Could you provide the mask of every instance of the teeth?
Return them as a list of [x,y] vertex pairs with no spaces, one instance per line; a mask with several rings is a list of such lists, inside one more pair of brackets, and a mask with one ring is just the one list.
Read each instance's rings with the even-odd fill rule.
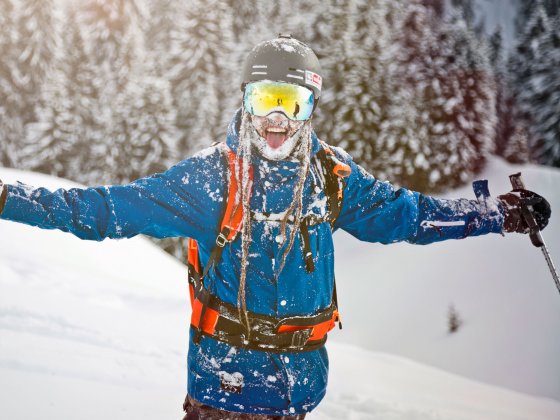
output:
[[285,133],[286,131],[285,129],[279,128],[268,128],[267,131],[270,132],[281,133]]

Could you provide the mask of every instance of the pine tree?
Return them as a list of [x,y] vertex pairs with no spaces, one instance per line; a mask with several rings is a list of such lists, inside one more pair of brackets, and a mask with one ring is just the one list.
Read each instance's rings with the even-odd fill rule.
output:
[[475,149],[476,153],[472,168],[475,173],[479,173],[484,166],[488,156],[495,148],[494,142],[496,121],[495,105],[496,101],[496,87],[494,73],[489,60],[490,53],[488,46],[484,40],[478,39],[473,31],[460,19],[453,20],[445,27],[449,34],[444,38],[450,42],[445,58],[449,65],[449,73],[457,78],[459,89],[459,98],[462,98],[462,106],[456,110],[455,125],[465,133],[469,142]]
[[[518,160],[525,163],[529,157],[524,155],[528,153],[527,136],[520,137],[515,133],[526,132],[527,129],[525,121],[520,116],[520,111],[516,103],[515,96],[511,88],[511,79],[506,64],[502,42],[502,34],[501,27],[499,26],[489,39],[490,55],[490,61],[495,75],[496,83],[496,115],[495,154],[503,157],[508,160]],[[514,158],[511,154],[513,150],[517,150],[524,154],[518,158]],[[510,145],[511,142],[515,143]]]
[[[141,24],[147,15],[143,2],[136,0],[90,0],[79,7],[77,19],[82,27],[89,62],[94,73],[89,82],[92,87],[88,105],[91,113],[90,123],[87,127],[87,135],[89,142],[89,157],[82,168],[87,177],[87,184],[106,183],[118,183],[130,181],[130,171],[122,167],[125,162],[132,167],[137,166],[136,160],[141,159],[137,148],[143,148],[137,143],[133,145],[133,136],[126,116],[119,107],[126,103],[122,98],[140,103],[146,98],[139,85],[140,75],[147,75],[150,61],[146,61],[145,45],[143,35],[144,28]],[[158,148],[157,142],[152,145]]]
[[392,104],[378,141],[378,159],[383,168],[382,173],[394,182],[419,191],[439,191],[462,184],[483,167],[486,157],[492,148],[495,119],[495,87],[484,48],[478,43],[463,20],[458,18],[440,26],[435,16],[420,5],[412,4],[401,34],[396,40],[400,50],[394,65],[395,72],[393,77],[401,83],[394,91]]
[[514,132],[506,145],[505,149],[502,154],[505,159],[510,162],[516,164],[526,163],[530,161],[530,158],[528,142],[528,137],[526,128],[521,125],[517,125]]
[[451,333],[456,333],[459,329],[462,326],[463,322],[456,309],[454,305],[450,305],[448,311],[448,316],[447,314],[448,322],[448,331],[451,335]]
[[179,23],[177,17],[184,14],[185,2],[173,0],[150,0],[146,34],[145,38],[146,42],[147,58],[153,62],[152,67],[154,72],[154,76],[166,78],[169,70],[171,57],[177,53],[176,46],[173,42],[173,33],[176,29]]
[[17,37],[17,33],[14,22],[13,7],[12,0],[0,0],[0,9],[3,11],[0,14],[0,51],[2,51],[2,58],[0,61],[0,165],[5,166],[16,166],[19,147],[19,143],[23,137],[24,129],[24,122],[22,116],[18,114],[18,110],[23,108],[23,99],[15,85],[12,76],[13,69],[17,66],[17,51],[14,46]]
[[85,50],[84,42],[74,6],[66,9],[65,29],[60,50],[56,57],[56,65],[46,79],[38,105],[38,121],[27,125],[26,144],[23,154],[24,166],[33,170],[71,179],[87,184],[91,179],[85,170],[90,166],[92,138],[91,133],[92,127],[96,127],[96,104],[95,99],[101,97],[98,88],[94,83],[96,75],[90,59]]
[[443,0],[421,0],[421,4],[425,7],[431,9],[435,15],[438,19],[442,19],[445,11],[445,1]]
[[560,0],[538,0],[537,2],[534,0],[518,0],[519,4],[515,21],[516,28],[518,33],[522,34],[528,22],[537,6],[536,3],[540,3],[549,17],[554,17],[560,15]]
[[390,43],[392,27],[392,20],[397,20],[398,9],[385,0],[376,1],[375,5],[365,1],[356,0],[347,2],[334,1],[331,7],[325,9],[330,15],[319,15],[314,30],[315,38],[320,39],[324,57],[322,63],[325,75],[325,87],[317,114],[317,131],[327,141],[344,147],[365,168],[375,172],[378,168],[377,138],[380,132],[390,94],[387,66],[388,62],[387,58],[392,52]]
[[453,147],[461,132],[454,132],[451,124],[442,108],[442,100],[446,93],[442,84],[447,76],[445,65],[436,34],[437,21],[433,14],[418,4],[414,4],[408,9],[401,33],[397,38],[398,52],[392,77],[402,83],[394,90],[391,103],[378,140],[377,159],[381,178],[387,178],[397,184],[420,191],[437,190],[440,184],[450,182],[459,170],[451,165],[465,166],[464,160],[469,158],[473,149]]
[[126,89],[117,96],[115,105],[115,114],[113,118],[116,123],[113,127],[113,146],[107,160],[107,165],[110,169],[111,179],[124,183],[165,170],[173,163],[174,154],[173,146],[177,136],[174,125],[175,115],[173,111],[169,83],[161,78],[135,74],[127,85]]
[[532,156],[539,162],[547,165],[560,166],[560,111],[557,106],[560,101],[560,76],[558,72],[560,65],[560,18],[550,19],[546,13],[543,3],[539,1],[536,6],[519,41],[516,52],[511,61],[510,66],[513,75],[515,95],[518,101],[519,107],[528,126],[529,142]]
[[13,15],[18,31],[14,46],[18,53],[17,64],[12,70],[12,79],[19,93],[23,97],[22,106],[18,111],[26,124],[35,120],[35,111],[34,107],[41,93],[41,87],[49,69],[52,64],[54,56],[60,44],[58,13],[53,0],[21,0],[15,3]]
[[[276,24],[280,14],[284,13],[285,9],[280,10],[284,3],[280,2],[273,2],[251,1],[241,2],[234,0],[226,0],[226,14],[231,16],[230,24],[232,28],[225,33],[232,33],[233,42],[228,49],[220,50],[222,71],[221,75],[223,100],[226,111],[222,113],[219,125],[224,128],[229,126],[234,111],[241,107],[242,95],[240,90],[241,84],[241,73],[246,58],[251,49],[260,42],[274,38],[283,30]],[[223,136],[220,132],[217,136]]]
[[23,0],[15,2],[8,0],[4,0],[1,5],[2,11],[0,34],[0,44],[2,52],[2,62],[0,66],[0,117],[2,121],[0,132],[2,139],[0,150],[0,158],[3,165],[20,167],[20,157],[25,135],[25,125],[35,120],[35,106],[40,96],[44,80],[52,61],[54,52],[57,48],[59,28],[57,20],[56,10],[53,6],[53,0],[42,1],[30,0]]
[[178,25],[172,34],[173,44],[176,54],[171,58],[168,76],[177,109],[177,126],[180,131],[179,152],[185,156],[224,137],[226,128],[221,125],[223,113],[232,116],[234,109],[227,109],[227,101],[223,100],[224,84],[230,80],[225,76],[224,52],[232,50],[232,27],[226,5],[221,1],[215,0],[207,1],[197,0],[189,3],[182,16],[178,16]]
[[474,23],[475,15],[475,9],[474,0],[451,0],[451,5],[456,8],[459,14],[470,27],[472,27]]

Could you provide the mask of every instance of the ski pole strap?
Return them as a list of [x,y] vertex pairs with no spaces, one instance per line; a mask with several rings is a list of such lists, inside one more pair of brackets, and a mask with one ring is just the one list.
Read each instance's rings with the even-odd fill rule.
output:
[[[278,318],[248,311],[249,323],[252,329],[249,340],[246,328],[239,318],[239,311],[236,306],[226,303],[204,290],[194,301],[192,309],[191,327],[195,329],[195,333],[200,330],[201,334],[231,345],[256,350],[278,352],[298,352],[314,350],[323,346],[326,341],[328,332],[333,329],[339,318],[335,305],[331,304],[328,308],[313,315],[309,316]],[[206,308],[205,314],[201,313]]]

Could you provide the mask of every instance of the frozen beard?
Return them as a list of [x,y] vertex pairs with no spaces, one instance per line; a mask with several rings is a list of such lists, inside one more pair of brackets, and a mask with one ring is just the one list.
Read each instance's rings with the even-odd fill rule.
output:
[[[301,160],[302,145],[310,141],[311,129],[310,119],[301,123],[301,127],[296,127],[294,132],[286,138],[285,134],[274,131],[276,127],[273,123],[270,127],[261,127],[259,123],[265,119],[265,117],[252,117],[248,112],[243,112],[240,134],[241,141],[249,141],[253,148],[263,157],[269,160],[277,161],[291,158],[294,160]],[[266,138],[260,135],[259,130],[265,133]],[[259,121],[255,121],[257,118],[263,118]],[[288,122],[288,124],[293,124],[293,122]]]
[[[252,159],[252,153],[255,149],[265,158],[271,160],[281,160],[289,157],[299,161],[298,178],[293,193],[293,198],[285,212],[283,219],[280,224],[280,236],[282,240],[280,247],[284,247],[280,263],[275,276],[277,281],[286,261],[287,257],[295,241],[296,236],[299,231],[295,226],[299,227],[303,217],[303,192],[310,165],[311,139],[311,124],[307,120],[286,142],[292,140],[291,147],[280,154],[278,150],[284,146],[274,149],[258,133],[251,120],[251,117],[243,108],[239,132],[239,141],[237,165],[240,165],[241,171],[235,169],[238,185],[242,186],[240,193],[240,198],[243,209],[243,221],[241,227],[242,252],[237,305],[239,309],[240,316],[250,338],[251,328],[248,316],[246,301],[246,291],[247,269],[249,262],[249,246],[252,234],[251,223],[250,190],[252,185],[250,181],[249,170]],[[289,220],[292,227],[288,233],[287,228]]]

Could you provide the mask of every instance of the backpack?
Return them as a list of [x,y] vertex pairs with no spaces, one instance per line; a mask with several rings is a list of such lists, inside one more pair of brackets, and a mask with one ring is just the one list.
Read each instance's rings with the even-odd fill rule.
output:
[[[224,143],[220,143],[224,164],[228,169],[229,175],[228,196],[220,224],[215,246],[205,267],[201,266],[197,243],[193,238],[188,239],[187,261],[190,297],[192,309],[191,326],[195,330],[194,341],[197,345],[203,335],[237,346],[254,349],[270,351],[306,351],[321,347],[325,343],[327,334],[338,323],[342,329],[339,316],[335,280],[332,300],[329,307],[312,316],[280,318],[248,312],[251,328],[250,335],[239,318],[239,311],[237,307],[222,301],[211,293],[204,286],[203,280],[211,268],[220,262],[222,253],[226,244],[232,242],[240,231],[243,218],[243,208],[237,194],[239,187],[234,171],[242,169],[242,164],[235,153]],[[310,221],[308,217],[304,217],[299,227],[302,240],[305,269],[310,273],[315,270],[310,244],[308,228],[311,223],[328,221],[332,229],[341,210],[344,196],[345,178],[351,174],[351,168],[336,158],[335,154],[326,143],[321,142],[321,148],[312,159],[311,165],[319,177],[318,181],[327,198],[327,213],[323,219]],[[253,168],[249,167],[250,183],[253,178]]]

